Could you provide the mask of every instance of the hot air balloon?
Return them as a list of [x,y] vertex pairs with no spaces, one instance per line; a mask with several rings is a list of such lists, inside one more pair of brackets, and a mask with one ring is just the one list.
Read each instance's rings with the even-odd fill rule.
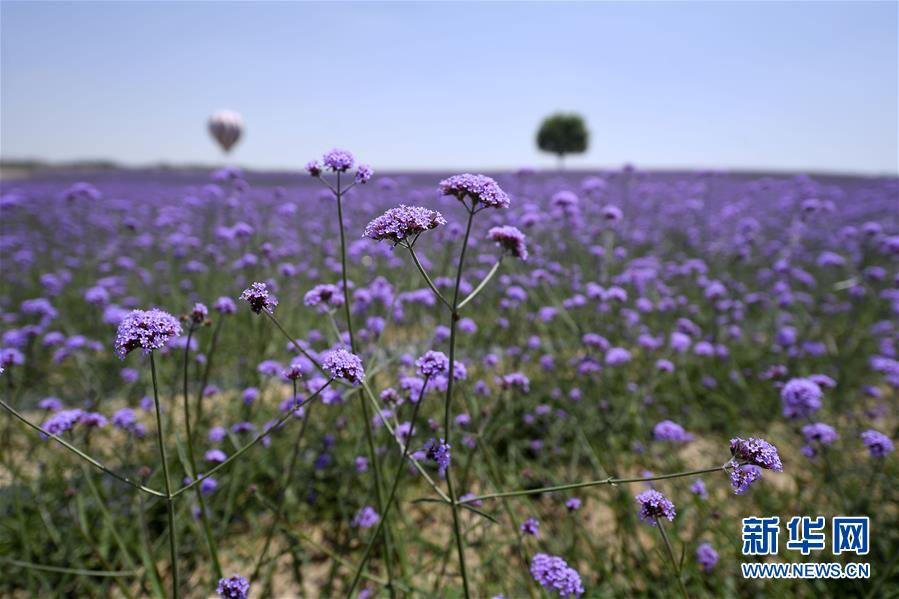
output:
[[212,115],[209,120],[208,126],[210,132],[226,153],[236,144],[242,133],[244,124],[242,118],[238,113],[226,110],[222,110]]

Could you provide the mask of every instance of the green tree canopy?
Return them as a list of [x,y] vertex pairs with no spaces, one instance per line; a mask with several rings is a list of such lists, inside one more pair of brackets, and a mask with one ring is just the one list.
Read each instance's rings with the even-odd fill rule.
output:
[[589,134],[583,118],[577,114],[556,113],[543,120],[537,133],[537,144],[539,149],[546,152],[556,154],[561,160],[566,154],[586,152],[588,144]]

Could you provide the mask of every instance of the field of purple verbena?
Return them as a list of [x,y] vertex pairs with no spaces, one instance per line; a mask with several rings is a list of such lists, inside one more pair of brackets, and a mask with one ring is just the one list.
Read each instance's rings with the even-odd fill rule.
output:
[[[892,179],[645,172],[629,169],[588,173],[519,173],[494,175],[511,202],[507,209],[441,194],[437,185],[451,173],[377,175],[342,195],[340,218],[336,197],[319,179],[298,174],[119,171],[3,181],[0,195],[0,366],[0,437],[0,594],[16,596],[213,596],[251,596],[472,597],[755,596],[885,596],[898,591],[897,462],[892,444],[899,425],[899,181]],[[743,579],[739,563],[764,559],[741,555],[741,518],[777,515],[784,524],[793,516],[864,515],[872,519],[869,555],[802,554],[780,545],[778,561],[867,561],[873,571],[870,580],[767,581]],[[399,244],[362,237],[369,222],[400,203],[439,211],[447,223],[435,219]],[[526,236],[526,261],[517,234],[504,247],[487,237],[491,227],[513,225]],[[130,312],[153,307],[182,318],[178,325]],[[263,283],[271,299],[241,294],[255,282]],[[356,351],[366,374],[361,374],[337,348]],[[743,443],[737,439],[762,438],[777,449]],[[346,235],[346,271],[341,258],[341,217]]]

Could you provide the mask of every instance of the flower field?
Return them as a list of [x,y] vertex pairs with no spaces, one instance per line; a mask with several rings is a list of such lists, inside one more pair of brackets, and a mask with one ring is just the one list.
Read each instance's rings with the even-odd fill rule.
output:
[[[331,150],[300,173],[133,171],[56,174],[3,182],[0,197],[0,401],[0,595],[16,597],[572,597],[889,596],[899,592],[899,470],[893,445],[899,431],[899,181],[893,178],[650,172],[632,168],[590,172],[379,174],[343,150]],[[869,562],[869,579],[766,580],[743,577],[741,562]],[[834,516],[868,516],[871,543],[865,555],[831,552],[829,521]],[[787,522],[795,516],[826,517],[828,549],[807,554],[787,547]],[[779,516],[781,546],[771,555],[744,555],[743,518]]]

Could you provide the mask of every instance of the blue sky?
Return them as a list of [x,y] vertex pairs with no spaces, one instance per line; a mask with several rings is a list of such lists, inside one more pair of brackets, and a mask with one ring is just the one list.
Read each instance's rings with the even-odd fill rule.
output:
[[136,165],[158,162],[226,162],[204,129],[208,114],[222,107],[237,110],[247,122],[247,134],[227,161],[251,167],[296,168],[333,146],[346,147],[379,169],[481,169],[554,166],[554,159],[535,150],[533,137],[540,118],[556,110],[577,110],[586,116],[592,137],[589,153],[569,161],[573,168],[608,167],[630,161],[642,167],[762,169],[897,173],[899,47],[896,3],[777,3],[224,3],[1,2],[0,151],[5,158],[35,157],[54,160],[109,158]]

